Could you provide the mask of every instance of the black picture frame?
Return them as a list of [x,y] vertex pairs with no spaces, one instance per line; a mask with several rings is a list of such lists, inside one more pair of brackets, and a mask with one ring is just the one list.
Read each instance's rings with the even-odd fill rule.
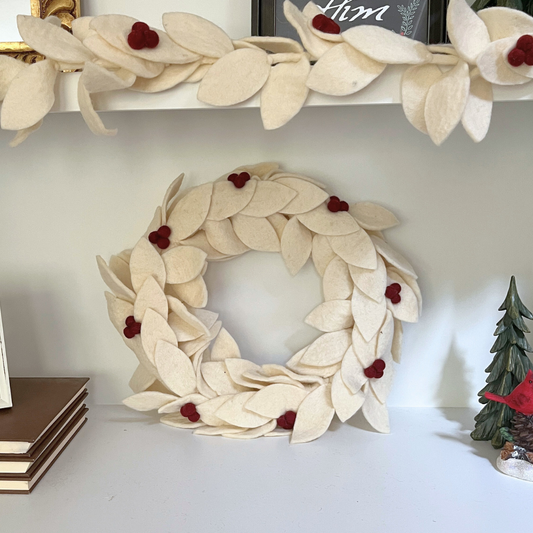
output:
[[[287,36],[278,31],[279,25],[279,21],[284,19],[281,0],[252,0],[252,35],[257,36],[273,36],[280,35]],[[446,20],[447,0],[419,0],[427,5],[427,27],[426,38],[421,40],[427,44],[436,44],[446,42]],[[307,3],[307,0],[301,4],[300,8]]]

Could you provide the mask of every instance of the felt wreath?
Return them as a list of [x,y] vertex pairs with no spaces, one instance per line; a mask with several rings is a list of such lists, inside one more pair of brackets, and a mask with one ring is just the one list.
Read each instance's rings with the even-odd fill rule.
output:
[[[194,429],[198,435],[218,435],[243,439],[291,434],[291,443],[309,442],[325,433],[335,413],[343,423],[361,409],[368,422],[381,433],[390,431],[386,402],[393,379],[393,361],[399,362],[403,322],[417,322],[422,301],[413,267],[387,243],[382,231],[398,224],[396,217],[383,207],[367,202],[349,203],[327,193],[324,186],[311,178],[281,171],[276,163],[264,163],[240,168],[211,182],[180,192],[183,175],[171,184],[149,227],[134,248],[111,257],[108,265],[101,257],[96,258],[103,279],[113,293],[106,292],[110,319],[140,363],[129,383],[135,394],[123,401],[127,406],[140,411],[158,410],[163,423],[174,427]],[[210,262],[227,260],[252,250],[281,253],[289,272],[295,276],[311,256],[322,281],[324,301],[306,317],[306,322],[321,332],[316,340],[296,353],[284,366],[276,364],[259,365],[241,357],[240,348],[214,312],[205,309],[209,295],[203,277]]]

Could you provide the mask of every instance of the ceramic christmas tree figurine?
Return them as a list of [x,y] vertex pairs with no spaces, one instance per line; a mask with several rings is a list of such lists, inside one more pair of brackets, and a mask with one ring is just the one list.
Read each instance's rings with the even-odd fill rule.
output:
[[[533,320],[533,315],[522,303],[518,294],[514,275],[504,302],[498,310],[507,312],[498,323],[494,334],[497,338],[490,352],[496,354],[492,362],[486,370],[489,374],[486,380],[487,384],[478,394],[480,403],[486,404],[475,418],[476,424],[471,436],[475,440],[491,440],[492,445],[496,448],[501,448],[507,440],[500,430],[502,428],[510,428],[513,417],[513,409],[517,409],[516,404],[512,403],[512,393],[518,386],[522,387],[523,383],[529,370],[533,370],[533,365],[526,354],[533,351],[524,334],[530,332],[523,319]],[[507,401],[502,401],[501,397],[507,397]]]

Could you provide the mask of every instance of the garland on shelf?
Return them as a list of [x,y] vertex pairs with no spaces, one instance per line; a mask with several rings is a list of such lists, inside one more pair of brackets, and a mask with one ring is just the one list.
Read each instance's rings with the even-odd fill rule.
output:
[[[327,193],[323,185],[307,177],[282,171],[275,163],[265,163],[240,168],[216,180],[179,193],[183,175],[171,184],[147,231],[132,250],[126,250],[106,262],[98,256],[100,274],[112,293],[106,293],[110,319],[129,348],[137,355],[139,365],[129,383],[135,394],[123,402],[138,411],[159,410],[162,424],[195,430],[196,435],[219,435],[241,439],[292,434],[291,443],[308,442],[321,436],[328,428],[335,413],[343,423],[360,409],[368,421],[378,432],[390,431],[386,402],[392,383],[394,361],[399,363],[403,322],[417,322],[422,300],[412,266],[385,241],[382,231],[398,224],[396,217],[383,207],[365,201],[351,205]],[[290,273],[295,275],[311,257],[322,280],[324,302],[308,315],[305,322],[322,333],[316,340],[296,353],[285,365],[269,364],[261,366],[242,358],[238,346],[215,313],[205,309],[208,293],[203,277],[210,262],[229,260],[250,250],[281,253]]]
[[275,129],[284,125],[300,111],[311,91],[333,96],[346,96],[361,90],[382,74],[388,64],[410,64],[401,81],[401,98],[406,117],[413,126],[428,135],[439,146],[460,122],[474,141],[480,142],[488,132],[492,110],[492,85],[518,85],[528,83],[533,77],[533,18],[520,11],[497,7],[475,13],[464,0],[449,0],[447,28],[452,45],[427,45],[376,26],[357,26],[341,33],[340,27],[311,2],[300,12],[289,0],[284,3],[285,18],[296,28],[304,46],[294,40],[278,37],[249,37],[234,41],[220,28],[203,18],[187,13],[167,13],[163,15],[164,32],[124,15],[104,15],[73,20],[72,35],[58,27],[56,18],[42,19],[19,15],[18,26],[23,40],[47,59],[29,66],[6,56],[0,56],[0,99],[3,103],[0,124],[3,129],[18,131],[11,145],[17,145],[39,127],[55,101],[55,81],[60,70],[82,69],[78,87],[78,99],[80,110],[88,126],[97,135],[114,135],[117,131],[107,129],[94,109],[91,94],[127,89],[149,93],[167,90],[184,83],[199,83],[197,99],[212,106],[233,106],[261,92],[261,115],[265,129]]

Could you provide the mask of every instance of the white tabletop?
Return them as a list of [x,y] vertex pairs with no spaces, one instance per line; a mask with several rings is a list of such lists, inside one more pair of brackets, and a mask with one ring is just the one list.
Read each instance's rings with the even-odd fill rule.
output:
[[214,437],[202,437],[161,425],[151,416],[131,411],[121,406],[91,407],[88,422],[31,495],[0,495],[0,531],[7,533],[104,533],[295,532],[447,532],[490,533],[498,531],[517,531],[531,525],[531,503],[533,499],[533,484],[506,477],[493,467],[498,453],[487,443],[474,443],[469,436],[474,412],[466,409],[391,409],[392,435],[382,435],[369,431],[360,419],[345,425],[337,423],[319,440],[309,444],[289,446],[286,438],[265,438],[254,441],[240,441]]

